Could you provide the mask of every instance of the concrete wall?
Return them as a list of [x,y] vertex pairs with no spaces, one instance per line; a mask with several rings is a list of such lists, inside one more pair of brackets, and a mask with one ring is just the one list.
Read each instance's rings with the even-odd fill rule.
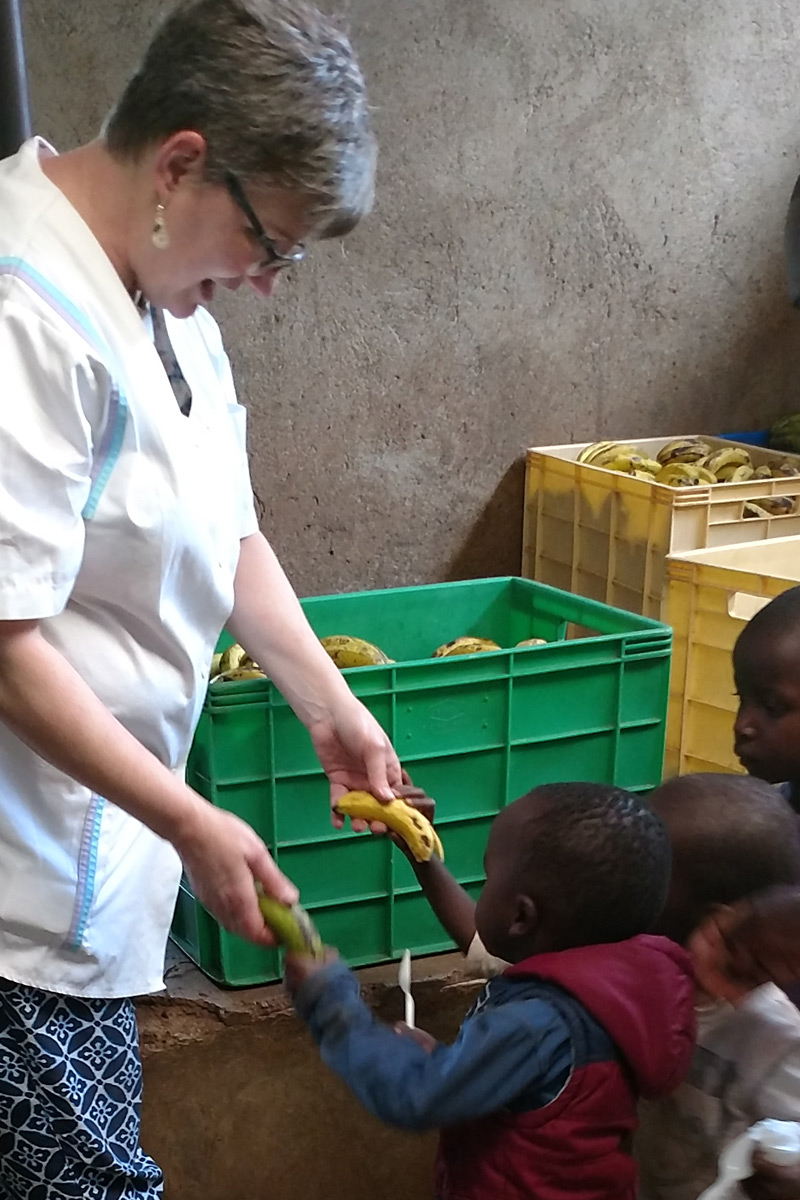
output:
[[[513,571],[519,563],[522,452],[527,445],[608,436],[641,436],[739,427],[800,405],[797,374],[800,318],[787,307],[781,259],[781,221],[800,162],[799,18],[793,4],[771,0],[663,0],[650,6],[629,0],[348,0],[345,12],[369,77],[382,153],[375,215],[341,245],[321,246],[273,304],[230,297],[218,306],[242,395],[250,408],[254,480],[267,505],[266,528],[301,592],[309,593]],[[38,129],[63,147],[92,133],[162,7],[158,0],[25,0],[33,108]]]

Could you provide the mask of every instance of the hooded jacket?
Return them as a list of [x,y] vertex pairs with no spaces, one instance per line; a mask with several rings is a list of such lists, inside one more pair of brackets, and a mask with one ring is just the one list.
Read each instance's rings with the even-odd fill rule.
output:
[[490,981],[470,1011],[453,1046],[439,1045],[431,1053],[377,1021],[359,997],[356,979],[342,963],[333,963],[312,976],[295,996],[295,1006],[320,1047],[322,1057],[372,1113],[393,1124],[415,1130],[442,1129],[437,1167],[437,1197],[447,1200],[635,1200],[637,1171],[630,1150],[638,1096],[662,1096],[676,1087],[687,1071],[694,1045],[694,986],[689,956],[672,942],[649,935],[625,941],[533,956]]

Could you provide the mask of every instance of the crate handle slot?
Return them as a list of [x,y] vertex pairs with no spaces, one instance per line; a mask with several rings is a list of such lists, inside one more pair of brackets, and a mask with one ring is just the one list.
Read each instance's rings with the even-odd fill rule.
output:
[[730,617],[741,620],[748,621],[770,602],[771,598],[742,592],[729,592],[728,597],[728,613]]

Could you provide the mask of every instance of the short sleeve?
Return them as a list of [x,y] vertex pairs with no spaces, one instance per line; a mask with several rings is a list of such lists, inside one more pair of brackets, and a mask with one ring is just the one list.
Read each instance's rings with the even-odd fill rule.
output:
[[97,379],[97,368],[80,339],[20,296],[6,295],[0,307],[0,566],[0,619],[33,619],[53,616],[65,607],[81,564],[84,545],[83,509],[91,487],[93,433],[92,418],[97,419],[103,403]]

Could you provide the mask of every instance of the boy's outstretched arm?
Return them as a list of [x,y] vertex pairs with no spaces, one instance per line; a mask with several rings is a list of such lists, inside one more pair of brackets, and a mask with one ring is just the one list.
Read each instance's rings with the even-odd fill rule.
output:
[[[465,955],[475,935],[475,902],[459,884],[438,857],[434,856],[426,862],[421,863],[416,861],[402,838],[393,835],[394,842],[401,849],[408,860],[433,911],[445,930]],[[405,773],[406,786],[398,790],[398,794],[418,808],[430,821],[434,821],[435,803],[422,789],[414,787]]]
[[413,869],[427,900],[440,923],[462,952],[466,954],[475,935],[475,902],[455,879],[445,865],[434,855],[428,862],[419,863],[408,856]]
[[418,1131],[459,1123],[497,1111],[525,1092],[531,1109],[546,1104],[559,1092],[571,1069],[571,1047],[567,1028],[555,1010],[539,1000],[512,1002],[475,1014],[464,1025],[452,1047],[439,1042],[431,1052],[377,1020],[360,997],[356,978],[342,962],[329,960],[322,964],[304,955],[289,954],[286,961],[286,983],[293,995],[296,1011],[307,1024],[326,1064],[340,1076],[367,1110],[390,1124]]

